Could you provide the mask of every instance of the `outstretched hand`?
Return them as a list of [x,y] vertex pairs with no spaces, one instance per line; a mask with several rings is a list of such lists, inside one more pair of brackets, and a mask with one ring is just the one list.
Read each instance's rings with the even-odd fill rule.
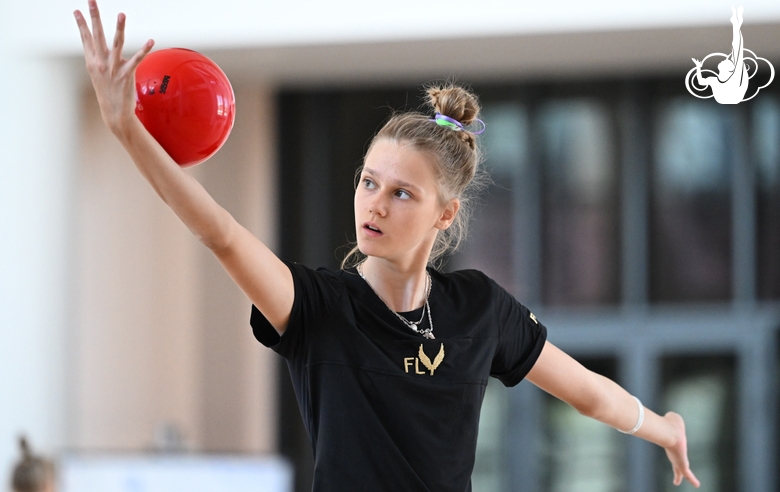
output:
[[96,0],[88,0],[92,28],[91,32],[82,13],[77,9],[74,13],[81,37],[87,69],[97,96],[103,120],[110,130],[117,135],[134,118],[136,101],[135,92],[135,71],[138,65],[150,51],[154,43],[149,39],[128,61],[122,57],[126,16],[122,13],[118,14],[116,30],[112,47],[108,48]]
[[665,448],[665,452],[672,465],[674,476],[674,485],[680,485],[684,479],[688,480],[692,485],[698,488],[700,483],[691,470],[687,455],[687,442],[684,422],[682,418],[679,414],[673,412],[669,412],[664,415],[664,419],[672,425],[677,432],[677,439],[675,445]]

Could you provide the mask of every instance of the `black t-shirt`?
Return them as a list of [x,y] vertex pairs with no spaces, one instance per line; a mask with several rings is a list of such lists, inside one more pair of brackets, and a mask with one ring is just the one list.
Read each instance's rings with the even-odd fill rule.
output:
[[[353,269],[334,272],[322,268],[315,271],[298,264],[288,263],[294,281],[295,295],[290,320],[281,338],[260,312],[253,305],[251,323],[256,338],[286,358],[303,419],[313,445],[315,465],[313,491],[318,492],[370,491],[411,492],[471,491],[471,475],[474,463],[479,415],[488,376],[494,376],[510,387],[520,382],[536,362],[546,339],[546,330],[530,312],[501,287],[479,271],[467,270],[444,274],[431,269],[432,285],[429,301],[436,339],[427,340],[403,324]],[[423,310],[407,313],[407,319],[420,319]]]

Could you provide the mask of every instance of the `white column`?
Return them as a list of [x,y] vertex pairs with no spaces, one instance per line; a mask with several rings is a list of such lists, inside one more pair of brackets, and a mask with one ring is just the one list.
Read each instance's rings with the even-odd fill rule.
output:
[[73,175],[77,135],[77,89],[79,76],[74,63],[26,53],[15,39],[10,19],[0,7],[0,61],[0,203],[0,470],[6,471],[18,454],[16,440],[18,434],[24,432],[38,451],[53,454],[66,444],[66,391],[68,379],[67,356],[70,341],[73,259],[72,241],[74,184]]

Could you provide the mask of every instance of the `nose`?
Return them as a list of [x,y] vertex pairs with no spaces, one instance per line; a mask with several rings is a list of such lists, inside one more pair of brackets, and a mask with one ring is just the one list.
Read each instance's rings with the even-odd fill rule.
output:
[[375,193],[369,200],[368,205],[368,209],[370,213],[380,216],[384,217],[387,212],[387,205],[386,200],[382,193]]

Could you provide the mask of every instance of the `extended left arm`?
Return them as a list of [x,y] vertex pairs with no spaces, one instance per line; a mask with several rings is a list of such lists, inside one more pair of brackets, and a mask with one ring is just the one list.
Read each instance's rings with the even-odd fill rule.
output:
[[[628,392],[611,380],[588,370],[572,358],[553,345],[547,342],[534,366],[526,378],[545,391],[569,404],[581,414],[593,418],[622,431],[628,431],[634,428],[639,418],[639,408],[636,401]],[[665,449],[674,471],[674,484],[679,485],[684,477],[698,488],[699,482],[690,469],[687,454],[687,444],[683,418],[672,411],[662,417],[650,410],[645,408],[643,422],[635,435],[661,446]]]

